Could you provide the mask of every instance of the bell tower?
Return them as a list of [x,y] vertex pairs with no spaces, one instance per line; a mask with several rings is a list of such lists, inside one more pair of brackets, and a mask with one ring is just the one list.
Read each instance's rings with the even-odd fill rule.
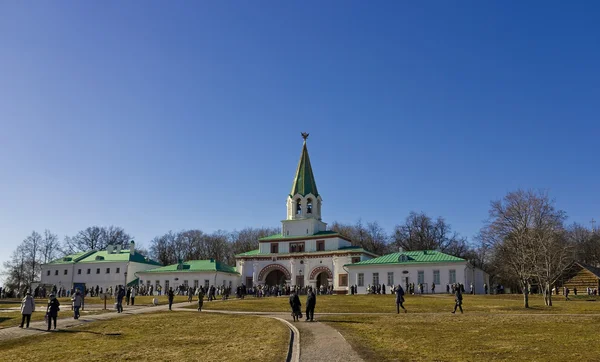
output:
[[326,224],[321,221],[321,212],[322,198],[318,192],[311,165],[307,147],[307,143],[308,133],[303,132],[302,136],[304,140],[300,159],[297,168],[291,191],[287,199],[287,218],[283,221],[282,234],[284,237],[312,235],[320,231],[326,231]]

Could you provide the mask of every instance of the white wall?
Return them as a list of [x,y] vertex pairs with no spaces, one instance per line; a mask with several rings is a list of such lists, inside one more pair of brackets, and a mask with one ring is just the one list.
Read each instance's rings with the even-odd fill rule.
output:
[[[389,292],[388,272],[393,273],[393,281],[394,285],[401,285],[405,287],[405,278],[408,277],[408,283],[414,283],[416,287],[419,282],[418,277],[419,271],[423,271],[424,280],[423,281],[426,285],[425,293],[431,293],[431,287],[434,280],[434,270],[438,270],[440,277],[440,283],[435,285],[435,293],[446,293],[446,285],[451,283],[450,278],[450,271],[454,269],[456,277],[456,282],[464,284],[467,292],[469,291],[470,280],[467,275],[472,275],[472,270],[465,261],[460,263],[423,264],[415,265],[379,265],[349,266],[345,267],[350,271],[350,285],[358,284],[358,274],[363,272],[364,278],[364,286],[358,286],[358,293],[366,293],[366,289],[369,284],[373,285],[373,273],[379,273],[379,284],[386,284],[386,292]],[[483,282],[479,285],[474,285],[478,294],[480,288],[483,293]]]
[[[56,285],[58,289],[61,286],[68,289],[72,288],[73,283],[85,283],[87,288],[99,286],[101,288],[105,289],[112,286],[114,288],[119,285],[124,285],[135,279],[135,272],[155,268],[157,266],[141,263],[129,262],[99,262],[97,263],[82,263],[57,265],[47,264],[42,266],[42,270],[41,283]],[[58,276],[54,275],[56,270],[60,271]],[[106,268],[110,268],[110,273],[106,273]],[[66,268],[68,275],[63,275]],[[46,275],[48,270],[50,270],[50,276]],[[99,267],[100,273],[95,273]],[[90,269],[90,274],[86,274],[88,269]],[[127,281],[125,274],[127,270]],[[77,273],[81,269],[81,274]],[[116,272],[119,267],[119,273]]]
[[194,286],[194,280],[198,280],[200,286],[204,286],[205,280],[209,280],[209,285],[214,285],[215,287],[223,285],[229,286],[230,284],[234,288],[241,284],[241,279],[239,275],[220,272],[158,272],[148,273],[140,272],[136,274],[140,280],[140,285],[147,285],[147,281],[150,281],[152,286],[156,288],[156,282],[157,280],[163,289],[163,295],[165,292],[166,281],[169,281],[169,287],[177,288],[178,286],[183,285],[186,279],[188,282],[188,286]]
[[[304,242],[305,252],[316,252],[317,248],[317,240],[325,240],[325,251],[334,251],[338,250],[342,247],[346,247],[351,246],[351,243],[344,239],[337,237],[333,238],[313,239],[304,240],[284,241],[278,242],[278,254],[284,254],[289,253],[289,244],[291,243]],[[271,250],[271,242],[259,242],[259,252],[262,254],[270,254]]]

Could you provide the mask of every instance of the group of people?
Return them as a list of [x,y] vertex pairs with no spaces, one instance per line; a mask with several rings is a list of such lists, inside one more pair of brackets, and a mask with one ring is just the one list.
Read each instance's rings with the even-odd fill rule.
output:
[[[463,313],[462,304],[463,298],[462,294],[464,290],[464,285],[456,283],[451,286],[452,290],[455,296],[454,302],[455,300],[454,310],[450,313],[455,314],[457,309],[458,308],[462,314]],[[397,310],[397,314],[399,314],[401,308],[406,314],[408,310],[404,307],[405,297],[404,299],[405,292],[401,285],[399,285],[393,288],[392,293],[395,294],[395,298]]]
[[[30,291],[27,291],[25,296],[21,302],[21,312],[22,316],[20,328],[29,328],[31,316],[36,310],[35,300]],[[47,330],[50,331],[53,323],[54,329],[56,328],[58,313],[60,310],[60,303],[54,293],[50,293],[45,315],[48,326]],[[75,319],[79,319],[79,308],[82,304],[79,304],[75,309],[74,315]],[[81,298],[80,293],[73,297],[78,296]],[[77,301],[81,303],[81,299]],[[75,307],[75,300],[74,305]]]
[[[289,302],[292,312],[293,321],[299,321],[302,317],[301,306],[301,302],[298,293],[297,289],[292,289],[289,298]],[[305,313],[306,318],[305,321],[310,322],[314,321],[314,311],[316,304],[316,295],[312,288],[313,287],[308,287],[307,292],[306,306]]]

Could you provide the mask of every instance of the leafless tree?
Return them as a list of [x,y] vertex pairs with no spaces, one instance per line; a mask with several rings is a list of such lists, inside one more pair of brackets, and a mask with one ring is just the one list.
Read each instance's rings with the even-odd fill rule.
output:
[[42,255],[41,260],[43,264],[47,263],[57,258],[62,253],[58,235],[52,233],[47,228],[44,232],[43,238],[41,244],[41,251]]
[[92,226],[78,232],[74,237],[65,236],[64,248],[71,253],[94,250],[100,250],[104,249],[109,245],[120,245],[124,248],[127,248],[132,238],[123,228],[114,226],[104,227],[96,226]]
[[359,246],[368,251],[381,255],[387,251],[388,237],[383,228],[376,222],[368,222],[365,226],[361,219],[356,224],[352,225],[333,222],[330,229],[337,232],[350,239],[355,246]]
[[[492,249],[494,262],[500,272],[506,278],[513,278],[517,280],[523,293],[525,309],[529,307],[528,299],[529,291],[532,282],[537,282],[545,296],[550,292],[550,287],[569,264],[569,247],[562,236],[563,232],[563,223],[566,217],[562,210],[556,210],[553,201],[543,192],[517,190],[508,194],[501,200],[493,201],[489,211],[489,218],[480,233],[481,240]],[[551,299],[546,296],[546,302],[551,306]]]
[[424,213],[411,212],[406,219],[403,225],[396,225],[392,239],[392,247],[396,249],[401,248],[405,250],[436,250],[460,257],[473,257],[468,253],[471,251],[466,239],[457,233],[452,231],[451,227],[441,216],[434,220]]

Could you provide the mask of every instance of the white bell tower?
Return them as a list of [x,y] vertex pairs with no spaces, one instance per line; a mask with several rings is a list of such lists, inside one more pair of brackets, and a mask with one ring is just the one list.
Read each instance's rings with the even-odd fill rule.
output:
[[302,136],[304,140],[301,156],[298,165],[291,192],[288,196],[287,201],[287,216],[286,220],[282,221],[282,236],[286,237],[312,235],[320,231],[326,231],[326,224],[321,221],[321,211],[322,199],[318,192],[311,165],[307,149],[306,141],[308,137],[308,133],[303,132]]

